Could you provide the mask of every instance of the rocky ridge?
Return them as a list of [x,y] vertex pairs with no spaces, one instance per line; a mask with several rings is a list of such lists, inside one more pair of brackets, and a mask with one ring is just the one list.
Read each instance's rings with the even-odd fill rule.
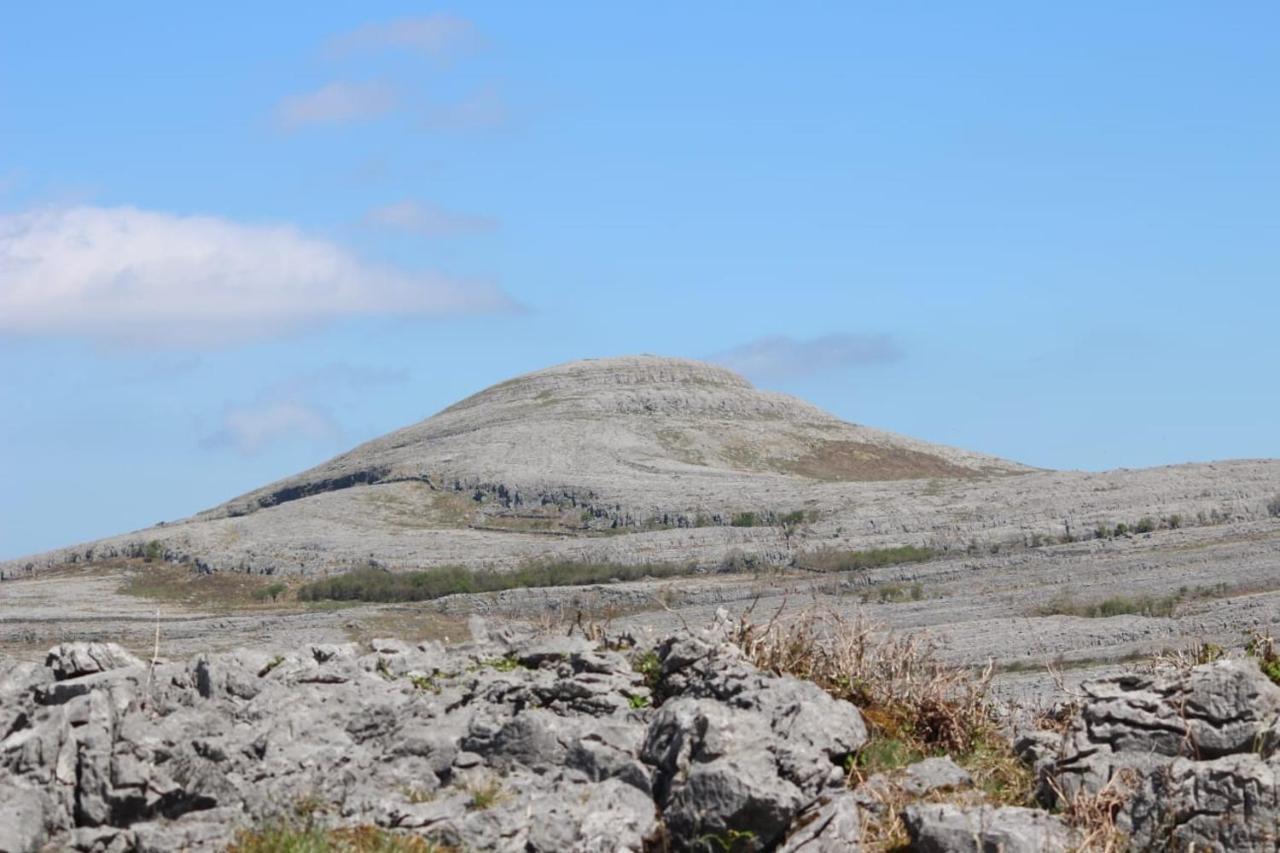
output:
[[[51,649],[45,665],[0,661],[0,796],[9,819],[0,824],[0,852],[33,851],[48,843],[80,851],[222,850],[245,828],[305,812],[324,826],[371,825],[467,850],[739,850],[830,851],[858,849],[891,796],[906,801],[900,813],[914,849],[928,851],[1093,849],[1089,829],[1040,808],[985,802],[967,773],[945,758],[933,758],[849,788],[846,768],[869,738],[860,710],[805,681],[759,671],[731,644],[724,615],[706,631],[681,631],[648,648],[575,636],[515,634],[476,623],[472,642],[453,648],[383,639],[369,645],[314,645],[285,656],[250,650],[203,655],[187,662],[145,662],[110,644],[68,644]],[[1040,780],[1039,802],[1047,807],[1120,790],[1113,818],[1129,850],[1275,850],[1280,824],[1280,690],[1249,659],[1226,659],[1174,672],[1132,674],[1091,682],[1059,731],[1030,728],[1016,736],[1016,749]]]

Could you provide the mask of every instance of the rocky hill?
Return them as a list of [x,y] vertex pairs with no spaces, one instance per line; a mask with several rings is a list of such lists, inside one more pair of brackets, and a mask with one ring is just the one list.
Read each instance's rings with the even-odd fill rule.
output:
[[22,574],[46,566],[147,553],[200,568],[278,574],[335,572],[373,563],[395,570],[449,564],[504,567],[547,556],[623,563],[678,561],[713,567],[738,554],[781,567],[811,548],[860,549],[912,544],[950,551],[1044,540],[1074,540],[1097,527],[1146,517],[1264,519],[1266,502],[1280,489],[1280,466],[1264,461],[1101,473],[1053,472],[851,424],[788,396],[755,390],[745,379],[719,367],[675,358],[633,357],[572,363],[509,380],[463,400],[431,418],[363,445],[304,473],[267,485],[189,519],[0,565],[0,577]]
[[244,515],[266,507],[363,484],[422,482],[445,488],[504,490],[517,506],[576,496],[588,504],[592,495],[621,492],[624,481],[642,481],[660,503],[678,507],[683,496],[677,478],[700,480],[783,477],[856,482],[1021,473],[1028,468],[975,453],[937,446],[842,421],[793,397],[755,390],[743,377],[713,365],[671,358],[635,357],[573,362],[503,382],[466,399],[417,424],[381,437],[299,475],[274,483],[201,514],[202,519]]

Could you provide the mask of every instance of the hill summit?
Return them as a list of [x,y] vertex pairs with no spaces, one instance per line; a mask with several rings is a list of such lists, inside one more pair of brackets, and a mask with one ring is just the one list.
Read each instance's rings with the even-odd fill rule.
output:
[[775,475],[813,480],[853,482],[962,477],[1026,472],[1028,468],[996,458],[932,444],[849,423],[791,396],[756,390],[746,379],[722,367],[695,361],[649,355],[572,362],[504,381],[463,400],[421,422],[369,442],[312,469],[241,496],[205,514],[209,517],[244,515],[262,508],[356,485],[415,480],[437,483],[501,483],[521,490],[583,486],[607,490],[618,479],[661,477],[669,490],[676,475],[713,480],[717,474]]

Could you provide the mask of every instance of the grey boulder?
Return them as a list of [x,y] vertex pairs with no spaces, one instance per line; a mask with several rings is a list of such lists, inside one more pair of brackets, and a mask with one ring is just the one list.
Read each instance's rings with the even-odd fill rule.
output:
[[911,840],[911,849],[920,853],[1041,853],[1071,850],[1079,843],[1076,835],[1058,818],[1039,810],[1008,806],[996,808],[985,806],[963,808],[948,804],[929,804],[917,803],[906,807],[902,816]]
[[115,669],[139,666],[144,665],[142,661],[115,643],[78,642],[60,644],[49,651],[46,660],[46,666],[57,680],[62,680],[100,673]]

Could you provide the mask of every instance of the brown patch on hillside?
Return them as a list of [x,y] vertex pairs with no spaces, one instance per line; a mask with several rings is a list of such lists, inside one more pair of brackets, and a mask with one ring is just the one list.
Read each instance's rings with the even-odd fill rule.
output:
[[122,571],[119,593],[195,610],[221,612],[250,610],[269,611],[302,609],[291,594],[301,579],[228,571],[207,574],[195,571],[191,566],[129,559],[115,562]]
[[880,481],[937,478],[964,478],[976,476],[979,472],[950,462],[940,457],[914,450],[879,446],[867,443],[846,440],[825,442],[798,459],[783,462],[779,467],[790,473],[814,479],[830,481]]

